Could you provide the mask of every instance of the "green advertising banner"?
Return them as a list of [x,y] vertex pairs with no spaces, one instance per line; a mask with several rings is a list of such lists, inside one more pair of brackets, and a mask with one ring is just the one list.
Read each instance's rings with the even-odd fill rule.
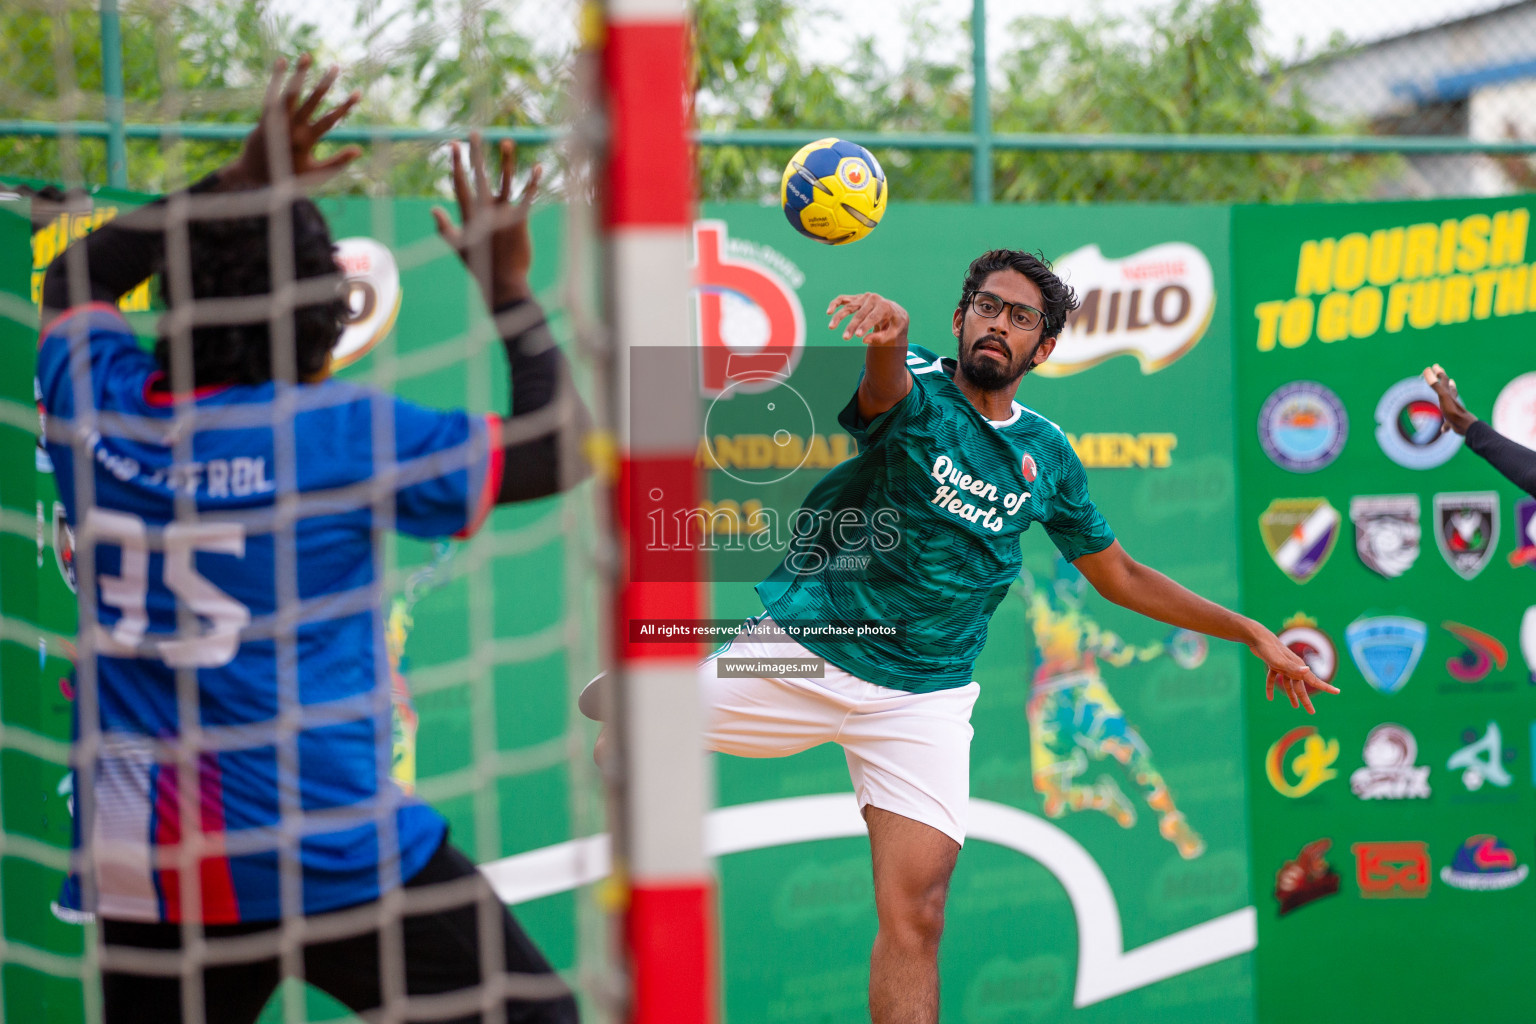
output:
[[1536,305],[1528,242],[1530,199],[1518,197],[1482,201],[1235,209],[1233,251],[1242,585],[1247,612],[1279,632],[1343,692],[1318,700],[1318,717],[1301,722],[1287,705],[1252,699],[1263,679],[1249,667],[1247,772],[1252,790],[1253,899],[1258,909],[1257,1001],[1260,1019],[1454,1020],[1470,1013],[1521,1021],[1536,1015],[1521,937],[1536,905],[1526,874],[1536,848],[1531,748],[1536,708],[1532,643],[1536,640],[1533,502],[1442,428],[1438,406],[1418,375],[1429,363],[1443,363],[1472,411],[1527,446],[1536,446],[1536,379],[1529,354]]
[[[1237,650],[1210,645],[1104,604],[1038,535],[1025,543],[1026,574],[998,614],[977,677],[983,688],[974,719],[972,836],[953,885],[944,958],[946,1016],[969,1020],[1253,1017]],[[1050,255],[1085,299],[1049,370],[1028,382],[1019,399],[1066,430],[1089,470],[1092,491],[1125,545],[1143,559],[1222,602],[1236,603],[1227,319],[1227,211],[1222,209],[911,208],[894,211],[873,241],[841,250],[816,246],[795,235],[776,210],[728,206],[698,225],[696,326],[703,382],[700,464],[708,473],[714,526],[744,535],[752,512],[791,513],[820,474],[857,451],[835,420],[856,384],[863,351],[822,330],[819,318],[834,293],[878,289],[912,311],[914,343],[952,355],[951,315],[968,261],[990,246],[1037,248]],[[440,681],[416,695],[418,784],[452,818],[456,840],[485,862],[551,848],[581,835],[563,765],[475,787],[464,780],[488,717],[499,749],[548,746],[568,728],[564,660],[557,656],[497,674],[496,700],[479,699],[464,661],[479,643],[547,628],[558,607],[524,581],[562,579],[559,545],[486,563],[496,620],[476,636],[475,573],[464,574],[413,604],[408,673]],[[861,1017],[874,915],[866,839],[853,835],[735,853],[720,860],[726,1009],[730,1021],[840,1021]],[[336,236],[386,238],[401,267],[399,316],[389,340],[345,372],[433,404],[497,409],[505,400],[485,326],[469,315],[468,282],[446,255],[422,258],[432,243],[424,203],[325,203]],[[718,758],[720,805],[814,815],[827,797],[852,799],[841,752],[829,747],[774,762]],[[783,556],[783,538],[714,554],[714,612],[726,618],[758,611],[752,585]],[[567,892],[520,904],[517,912],[559,966],[573,965],[576,907]],[[47,628],[68,633],[73,604],[50,553],[37,575],[60,609]],[[541,271],[549,281],[560,264],[558,211],[536,218]],[[67,955],[80,940],[38,906],[22,916],[62,933],[46,947]],[[538,508],[498,512],[492,536],[538,522]],[[777,354],[782,371],[752,385],[740,362]],[[426,546],[399,541],[398,564],[431,563]],[[49,694],[54,732],[67,722],[68,700]],[[34,682],[7,676],[7,697]],[[470,355],[441,360],[445,343]],[[53,875],[29,891],[51,892]]]
[[[1183,635],[1102,601],[1060,557],[1042,532],[1023,539],[1025,574],[996,615],[975,676],[982,688],[973,716],[971,835],[952,883],[942,954],[944,1019],[960,1021],[1253,1019],[1238,648]],[[910,311],[912,343],[949,357],[957,350],[950,323],[969,261],[992,247],[1040,249],[1083,296],[1083,307],[1042,374],[1025,379],[1017,399],[1066,431],[1088,469],[1091,492],[1128,551],[1216,600],[1237,604],[1228,299],[1228,211],[1218,208],[894,207],[871,239],[843,248],[820,247],[793,234],[777,209],[713,208],[695,231],[708,450],[700,451],[714,509],[791,513],[829,464],[855,450],[835,420],[856,387],[864,349],[825,329],[827,303],[838,294],[877,290]],[[732,1024],[861,1020],[875,919],[867,840],[856,835],[735,854],[721,860],[726,1015]],[[722,807],[786,800],[804,822],[831,807],[821,796],[851,791],[843,753],[830,745],[782,760],[715,759]],[[761,611],[752,586],[784,554],[781,548],[749,566],[747,555],[717,555],[713,604],[722,618]],[[752,361],[773,355],[790,366],[786,375],[759,377]]]

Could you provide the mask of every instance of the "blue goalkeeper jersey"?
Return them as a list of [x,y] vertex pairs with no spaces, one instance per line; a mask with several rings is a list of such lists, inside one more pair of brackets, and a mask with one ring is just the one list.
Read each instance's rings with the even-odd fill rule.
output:
[[94,877],[96,899],[85,907],[78,873],[66,883],[61,904],[115,919],[223,923],[280,918],[280,861],[295,856],[305,914],[364,903],[419,871],[445,836],[445,822],[433,809],[403,794],[391,779],[391,707],[382,615],[380,532],[389,529],[424,537],[471,533],[488,512],[500,485],[500,449],[488,443],[496,424],[461,411],[436,411],[335,379],[292,388],[290,413],[278,409],[272,383],[199,389],[191,416],[178,419],[159,368],[114,308],[96,303],[72,310],[44,330],[38,352],[38,387],[61,498],[78,539],[82,594],[95,603],[95,622],[81,622],[82,645],[94,649],[100,739],[89,797],[78,802],[76,868]]
[[[906,356],[913,388],[898,404],[866,423],[859,418],[856,394],[838,418],[859,444],[860,454],[832,469],[810,492],[794,519],[794,538],[784,561],[756,589],[776,621],[797,623],[802,645],[859,678],[891,688],[924,692],[966,685],[987,637],[988,622],[1020,571],[1020,536],[1038,522],[1067,561],[1107,549],[1114,541],[1113,532],[1089,496],[1085,470],[1058,425],[1015,402],[1007,419],[993,422],[979,412],[954,382],[955,361],[911,345]],[[893,634],[851,631],[870,620],[885,624]]]

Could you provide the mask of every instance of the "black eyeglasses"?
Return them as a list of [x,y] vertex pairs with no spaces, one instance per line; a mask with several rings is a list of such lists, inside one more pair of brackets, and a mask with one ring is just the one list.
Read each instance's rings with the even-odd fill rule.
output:
[[1035,329],[1043,320],[1045,314],[1034,307],[1020,303],[1008,303],[989,292],[979,291],[974,294],[970,304],[972,309],[980,316],[989,319],[994,319],[1001,315],[1005,309],[1009,311],[1010,323],[1018,329],[1026,331]]

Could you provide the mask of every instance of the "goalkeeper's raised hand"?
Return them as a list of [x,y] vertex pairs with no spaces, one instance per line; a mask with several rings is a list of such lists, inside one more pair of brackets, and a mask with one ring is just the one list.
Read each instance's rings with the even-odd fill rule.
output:
[[348,146],[321,160],[314,150],[323,138],[357,103],[361,95],[354,91],[336,105],[321,113],[323,101],[340,73],[334,66],[325,72],[307,97],[302,97],[304,83],[313,59],[306,53],[296,60],[292,74],[283,80],[289,64],[281,58],[275,62],[258,125],[247,138],[240,157],[220,171],[220,188],[230,190],[263,188],[280,179],[295,178],[305,187],[313,187],[338,173],[362,153],[357,146]]
[[472,132],[469,141],[469,173],[466,169],[457,144],[451,150],[452,182],[459,212],[459,227],[445,210],[435,207],[432,212],[440,234],[464,262],[492,310],[532,297],[529,279],[533,256],[528,220],[543,170],[535,164],[515,203],[511,198],[516,165],[515,143],[505,139],[499,145],[500,171],[497,189],[491,190],[482,137]]

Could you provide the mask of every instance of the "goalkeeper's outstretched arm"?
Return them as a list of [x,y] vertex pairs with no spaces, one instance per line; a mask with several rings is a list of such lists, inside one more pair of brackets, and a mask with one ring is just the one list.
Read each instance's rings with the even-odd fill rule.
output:
[[451,149],[452,183],[459,211],[459,226],[441,207],[432,210],[441,236],[460,256],[475,279],[497,323],[507,355],[511,377],[511,416],[503,425],[505,466],[497,503],[517,502],[548,496],[576,484],[591,472],[580,446],[591,419],[575,388],[568,367],[549,330],[529,282],[533,256],[528,220],[543,170],[536,164],[515,202],[511,194],[516,165],[516,146],[508,139],[499,144],[500,172],[497,189],[491,188],[481,136],[474,132],[469,141],[470,169],[466,170],[457,145]]

